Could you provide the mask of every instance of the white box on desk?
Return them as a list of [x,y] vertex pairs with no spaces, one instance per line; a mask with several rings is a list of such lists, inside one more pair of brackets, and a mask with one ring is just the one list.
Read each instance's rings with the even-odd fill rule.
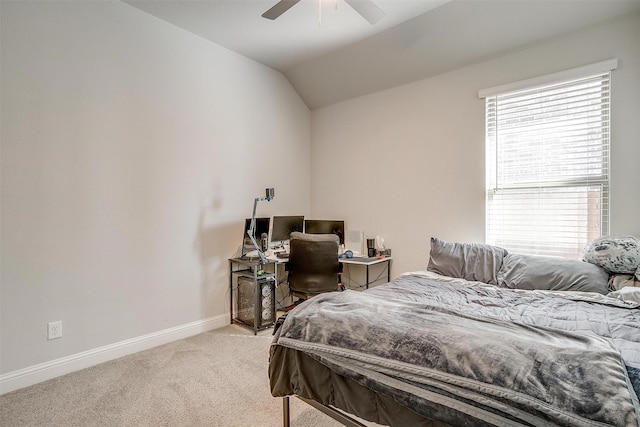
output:
[[360,256],[364,254],[364,231],[352,231],[350,230],[345,232],[344,243],[344,250],[351,250],[356,256]]

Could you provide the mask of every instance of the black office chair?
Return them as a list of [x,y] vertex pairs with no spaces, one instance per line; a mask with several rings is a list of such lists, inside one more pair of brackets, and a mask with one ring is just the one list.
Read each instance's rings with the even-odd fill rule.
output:
[[305,234],[293,231],[290,236],[289,260],[287,265],[289,286],[291,295],[302,299],[307,299],[321,293],[342,290],[342,286],[340,282],[341,264],[338,259],[339,237],[333,234]]

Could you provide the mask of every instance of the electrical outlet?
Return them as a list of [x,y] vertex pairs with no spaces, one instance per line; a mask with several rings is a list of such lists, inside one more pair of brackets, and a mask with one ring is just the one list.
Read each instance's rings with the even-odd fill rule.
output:
[[55,321],[57,322],[52,322],[48,323],[48,333],[47,335],[49,340],[60,338],[62,337],[62,321]]

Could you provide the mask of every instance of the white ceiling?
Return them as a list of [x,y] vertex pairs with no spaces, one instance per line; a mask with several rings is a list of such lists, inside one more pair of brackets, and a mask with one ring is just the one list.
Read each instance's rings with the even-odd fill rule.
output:
[[273,22],[260,16],[279,0],[122,0],[127,3],[159,18],[284,73],[309,107],[313,109],[431,76],[615,17],[640,11],[640,0],[373,0],[387,15],[379,22],[372,26],[342,0],[302,0]]
[[279,0],[123,0],[129,4],[205,38],[284,73],[308,61],[387,29],[445,3],[451,0],[374,0],[376,5],[383,9],[386,15],[378,24],[371,25],[342,0],[302,0],[275,20],[261,18],[263,13]]

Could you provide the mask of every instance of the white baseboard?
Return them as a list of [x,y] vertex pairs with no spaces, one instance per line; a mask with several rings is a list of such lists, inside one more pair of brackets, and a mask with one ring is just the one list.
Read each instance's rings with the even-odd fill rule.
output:
[[86,351],[25,368],[7,373],[0,376],[0,395],[72,372],[157,346],[222,327],[229,324],[229,313],[222,315],[182,325]]

